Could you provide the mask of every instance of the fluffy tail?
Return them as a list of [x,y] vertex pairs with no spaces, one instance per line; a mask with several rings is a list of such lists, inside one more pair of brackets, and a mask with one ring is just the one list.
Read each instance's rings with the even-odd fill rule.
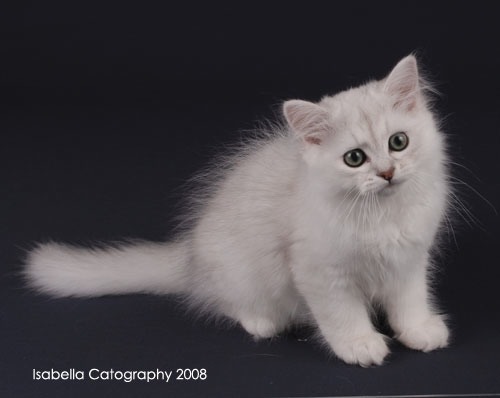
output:
[[88,297],[112,294],[145,293],[165,294],[183,292],[186,284],[186,271],[188,260],[187,242],[156,243],[140,242],[118,247],[113,247],[94,249],[79,248],[56,243],[41,244],[30,252],[26,262],[25,275],[30,285],[36,289],[54,296],[73,296]]

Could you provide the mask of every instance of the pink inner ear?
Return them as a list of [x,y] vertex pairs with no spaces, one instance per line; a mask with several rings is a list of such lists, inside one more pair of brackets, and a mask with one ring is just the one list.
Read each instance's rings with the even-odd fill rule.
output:
[[305,139],[305,141],[311,144],[318,145],[322,144],[321,143],[321,139],[319,137],[311,136],[306,136]]
[[416,94],[415,93],[408,90],[408,92],[404,98],[396,100],[396,101],[393,106],[395,108],[402,108],[408,111],[412,111],[415,107],[417,102]]
[[402,60],[396,65],[387,78],[384,88],[386,92],[394,98],[394,108],[403,108],[408,111],[412,110],[416,107],[419,88],[419,78],[416,60],[413,56],[408,56]]
[[310,102],[299,100],[289,100],[284,105],[284,114],[290,126],[297,135],[302,138],[305,142],[316,145],[320,145],[322,140],[321,138],[329,132],[328,112],[323,108],[316,104]]

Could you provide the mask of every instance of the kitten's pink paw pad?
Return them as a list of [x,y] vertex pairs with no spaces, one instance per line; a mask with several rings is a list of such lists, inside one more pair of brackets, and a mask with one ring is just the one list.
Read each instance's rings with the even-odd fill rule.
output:
[[341,359],[350,364],[357,364],[363,367],[368,367],[374,365],[381,365],[383,362],[385,357],[389,354],[389,350],[385,341],[385,336],[378,333],[373,333],[358,337],[347,340],[344,340],[341,344],[337,344],[334,349],[335,354]]
[[241,324],[246,331],[258,339],[269,338],[277,334],[278,329],[276,324],[268,319],[256,317],[246,318],[240,320]]
[[434,315],[419,325],[410,327],[405,330],[398,336],[398,340],[408,347],[410,348],[427,352],[440,348],[446,347],[448,345],[449,333],[448,329],[441,316]]

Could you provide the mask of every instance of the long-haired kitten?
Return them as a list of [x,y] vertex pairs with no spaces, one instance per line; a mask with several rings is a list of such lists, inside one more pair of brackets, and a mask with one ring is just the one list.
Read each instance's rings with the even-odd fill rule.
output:
[[447,208],[449,188],[444,140],[431,110],[427,96],[428,86],[419,74],[415,56],[402,58],[386,78],[326,97],[317,103],[291,99],[283,104],[284,125],[260,138],[249,141],[229,159],[225,158],[212,170],[214,175],[203,188],[195,192],[196,205],[192,206],[191,227],[171,241],[163,243],[134,242],[122,246],[96,249],[78,248],[56,243],[41,244],[29,253],[25,273],[32,287],[55,296],[94,296],[140,292],[181,295],[198,308],[236,321],[255,338],[270,338],[296,323],[312,323],[336,356],[348,363],[366,366],[382,363],[389,352],[388,339],[375,328],[371,321],[372,308],[383,308],[396,339],[412,349],[428,351],[447,346],[449,333],[442,316],[435,310],[429,289],[430,255]]

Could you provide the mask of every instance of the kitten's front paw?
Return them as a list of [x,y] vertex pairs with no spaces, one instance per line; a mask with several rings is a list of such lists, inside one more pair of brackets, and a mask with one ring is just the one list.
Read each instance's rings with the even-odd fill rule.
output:
[[448,329],[441,316],[437,315],[433,315],[419,325],[410,327],[404,330],[397,337],[403,344],[410,348],[427,352],[440,348],[446,347],[448,345],[449,333]]
[[335,354],[341,359],[347,363],[352,364],[357,364],[363,367],[368,367],[374,365],[381,365],[385,357],[389,354],[389,350],[385,341],[385,336],[379,333],[373,332],[372,333],[342,341],[342,343],[335,345],[334,350]]

